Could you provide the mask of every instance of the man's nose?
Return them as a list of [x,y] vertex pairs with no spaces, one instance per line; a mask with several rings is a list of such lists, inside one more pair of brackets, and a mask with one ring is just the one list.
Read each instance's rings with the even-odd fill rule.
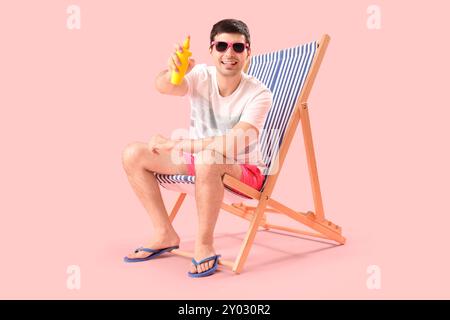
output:
[[226,55],[229,55],[233,53],[233,47],[231,46],[229,46],[225,52]]

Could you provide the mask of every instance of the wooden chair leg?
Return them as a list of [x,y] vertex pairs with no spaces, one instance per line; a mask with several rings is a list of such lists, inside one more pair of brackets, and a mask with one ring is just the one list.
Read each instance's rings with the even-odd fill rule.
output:
[[171,223],[172,223],[182,204],[186,196],[186,193],[180,193],[180,194],[169,216],[169,219]]
[[308,105],[305,101],[302,105],[301,121],[302,125],[303,135],[305,148],[308,167],[313,198],[316,217],[317,221],[324,221],[325,218],[321,193],[320,188],[318,173],[314,149],[313,144],[311,128],[308,111]]
[[263,218],[266,206],[266,199],[261,199],[258,205],[255,209],[253,218],[252,219],[247,233],[233,267],[233,272],[238,274],[242,271],[255,237],[261,219]]

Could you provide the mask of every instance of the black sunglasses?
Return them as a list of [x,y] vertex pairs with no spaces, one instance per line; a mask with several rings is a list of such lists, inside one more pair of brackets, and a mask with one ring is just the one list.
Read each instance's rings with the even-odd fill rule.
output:
[[213,41],[212,43],[211,41],[211,46],[215,46],[216,50],[219,52],[223,52],[227,51],[229,47],[232,47],[235,52],[238,53],[242,53],[246,48],[248,49],[250,44],[246,43],[238,42],[231,43],[233,42],[217,41]]

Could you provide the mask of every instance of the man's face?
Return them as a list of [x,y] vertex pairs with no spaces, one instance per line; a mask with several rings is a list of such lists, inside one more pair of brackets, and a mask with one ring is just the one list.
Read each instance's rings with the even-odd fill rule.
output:
[[[214,45],[210,50],[211,55],[218,72],[223,76],[228,77],[232,77],[240,74],[245,66],[246,60],[250,55],[250,48],[246,49],[241,53],[235,52],[232,46],[227,49],[226,51],[222,52],[217,51],[216,47]],[[216,35],[214,40],[217,41],[231,42],[233,43],[238,42],[245,43],[245,36],[241,34],[233,33],[222,33],[217,35]]]

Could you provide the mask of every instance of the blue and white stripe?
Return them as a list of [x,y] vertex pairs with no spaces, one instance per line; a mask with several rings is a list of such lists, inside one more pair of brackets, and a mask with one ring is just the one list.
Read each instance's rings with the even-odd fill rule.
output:
[[254,76],[266,85],[273,92],[273,104],[267,116],[260,139],[261,149],[263,160],[267,167],[264,174],[268,174],[273,168],[273,162],[278,152],[284,137],[291,116],[312,64],[313,58],[317,48],[317,42],[312,42],[304,45],[286,49],[253,57],[247,74]]

